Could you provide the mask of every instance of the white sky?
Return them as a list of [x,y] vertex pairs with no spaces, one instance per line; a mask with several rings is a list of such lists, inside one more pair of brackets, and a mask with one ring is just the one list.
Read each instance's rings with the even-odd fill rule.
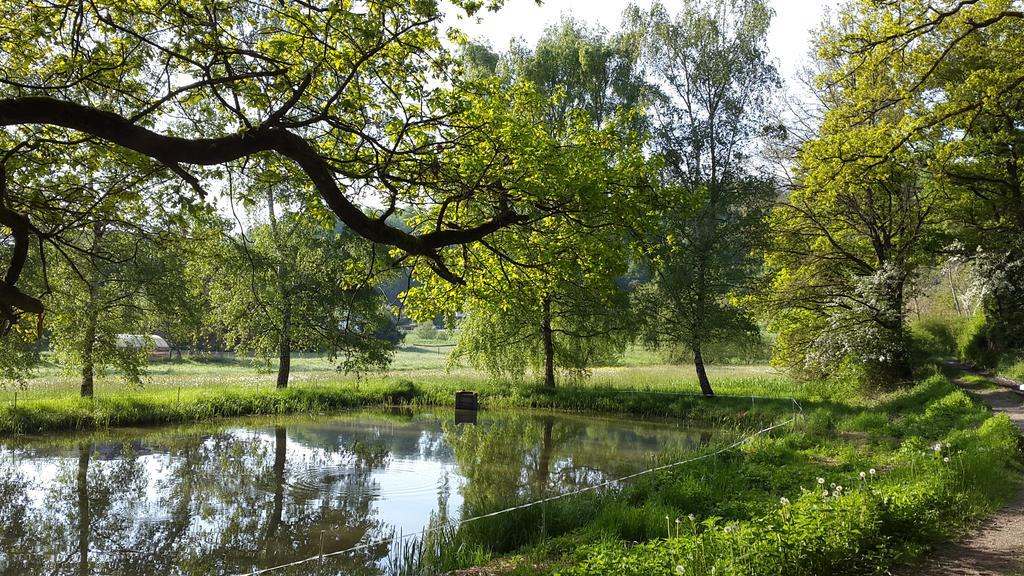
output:
[[[546,27],[559,21],[563,13],[572,14],[576,19],[614,31],[619,29],[623,10],[632,2],[645,8],[650,6],[651,0],[546,0],[538,7],[534,0],[506,0],[506,4],[498,13],[482,11],[472,19],[449,19],[447,23],[463,30],[474,40],[486,39],[494,50],[501,52],[508,48],[511,40],[517,37],[524,39],[528,46],[534,45]],[[828,7],[834,11],[840,0],[768,0],[776,12],[769,34],[768,42],[771,55],[777,60],[781,74],[789,80],[801,68],[808,54],[810,33],[821,21]],[[680,0],[661,0],[672,15],[682,6]]]

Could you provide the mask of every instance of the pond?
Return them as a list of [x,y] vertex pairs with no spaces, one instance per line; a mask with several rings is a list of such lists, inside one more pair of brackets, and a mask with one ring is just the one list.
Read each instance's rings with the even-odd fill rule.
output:
[[354,412],[327,417],[229,421],[203,427],[114,431],[85,437],[0,439],[0,574],[161,574],[240,574],[363,545],[362,549],[333,556],[329,563],[289,573],[384,574],[393,571],[397,548],[387,539],[419,532],[429,525],[492,512],[514,505],[606,482],[650,467],[663,454],[679,454],[709,443],[712,434],[673,422],[527,411],[480,411],[475,424],[455,423],[454,411]]

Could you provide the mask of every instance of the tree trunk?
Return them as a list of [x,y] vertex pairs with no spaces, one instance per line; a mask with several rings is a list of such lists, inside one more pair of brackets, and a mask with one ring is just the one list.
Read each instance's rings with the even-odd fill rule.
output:
[[695,368],[702,394],[708,397],[715,396],[710,383],[705,368],[700,345],[699,343],[693,345],[693,352]]
[[96,254],[104,234],[104,229],[102,223],[96,221],[93,225],[92,252],[90,256],[92,270],[89,275],[89,298],[86,308],[87,313],[82,352],[81,387],[81,397],[92,398],[94,394],[94,369],[95,359],[94,355],[97,327],[99,315],[99,299],[103,276],[99,268],[100,263]]
[[551,311],[551,300],[550,296],[545,296],[542,305],[542,324],[541,329],[543,341],[544,361],[544,385],[551,388],[555,387],[556,383],[555,379],[554,360],[555,353]]
[[95,308],[96,290],[91,288],[89,311],[87,316],[82,351],[81,384],[81,388],[80,393],[82,398],[92,398],[94,394],[94,357],[96,334],[96,328],[98,320]]
[[697,296],[695,304],[691,335],[691,346],[693,353],[694,364],[702,394],[707,397],[713,397],[714,393],[706,373],[701,347],[702,341],[705,333],[706,317],[705,301],[707,296],[706,262],[704,257],[700,257],[697,264],[696,287]]
[[90,573],[89,568],[89,547],[91,516],[89,503],[87,478],[91,449],[91,445],[84,444],[79,446],[78,472],[76,489],[77,495],[78,519],[78,571],[80,576],[86,576]]
[[890,312],[892,315],[891,322],[888,328],[892,330],[895,348],[891,356],[885,358],[885,369],[894,384],[909,383],[913,377],[908,338],[905,325],[904,302],[905,295],[903,283],[898,281],[888,292]]
[[285,300],[283,314],[279,354],[279,368],[277,378],[277,389],[283,389],[287,388],[289,378],[290,370],[291,336],[290,332],[291,324],[291,309],[289,301]]
[[954,283],[952,271],[947,267],[946,273],[954,304],[956,312],[959,317],[965,315],[961,306],[959,296]]

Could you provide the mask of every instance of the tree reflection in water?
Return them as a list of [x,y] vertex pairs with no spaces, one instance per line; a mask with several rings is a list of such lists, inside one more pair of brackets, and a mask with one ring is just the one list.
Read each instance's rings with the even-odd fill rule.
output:
[[[527,413],[506,415],[474,427],[446,426],[446,439],[453,448],[460,473],[467,479],[463,487],[463,518],[472,518],[550,497],[605,484],[656,465],[660,456],[676,456],[707,445],[712,437],[709,431],[680,428],[672,425],[585,416]],[[485,542],[492,551],[505,552],[542,538],[550,528],[559,533],[573,526],[548,526],[547,505],[541,504],[463,525],[460,535],[461,542]],[[580,515],[593,514],[596,508],[583,504]],[[572,522],[574,514],[560,514],[560,521]]]
[[428,525],[484,513],[559,492],[570,491],[646,468],[657,451],[689,449],[707,441],[697,433],[670,425],[532,413],[481,413],[478,426],[441,424],[451,419],[399,411],[391,414],[360,413],[327,419],[289,419],[271,426],[237,425],[221,429],[154,431],[134,438],[120,433],[87,441],[27,440],[0,446],[0,574],[115,575],[245,573],[298,560],[366,544],[372,545],[330,559],[322,569],[302,565],[276,574],[362,574],[383,574],[392,548],[385,540],[401,531],[407,534]]

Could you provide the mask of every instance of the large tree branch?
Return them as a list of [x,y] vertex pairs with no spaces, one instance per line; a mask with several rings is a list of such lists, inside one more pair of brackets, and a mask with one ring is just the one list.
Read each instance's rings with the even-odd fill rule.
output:
[[361,236],[371,241],[396,247],[410,254],[429,258],[432,267],[444,278],[458,282],[462,281],[446,268],[438,252],[444,247],[474,242],[500,229],[525,221],[525,216],[507,211],[471,227],[439,230],[420,235],[408,233],[367,215],[344,195],[334,178],[335,169],[307,140],[282,128],[263,126],[220,137],[191,139],[164,135],[138,125],[117,114],[91,107],[46,97],[26,97],[0,100],[0,125],[52,125],[79,131],[146,155],[170,166],[179,164],[210,165],[222,164],[263,152],[275,152],[294,161],[305,173],[326,203],[339,219]]
[[0,322],[0,336],[6,331],[16,318],[15,309],[39,315],[44,311],[41,301],[21,292],[15,285],[20,277],[28,256],[31,228],[28,218],[7,207],[6,165],[0,162],[0,225],[10,229],[13,239],[13,248],[6,272],[0,283],[0,314],[3,318]]

